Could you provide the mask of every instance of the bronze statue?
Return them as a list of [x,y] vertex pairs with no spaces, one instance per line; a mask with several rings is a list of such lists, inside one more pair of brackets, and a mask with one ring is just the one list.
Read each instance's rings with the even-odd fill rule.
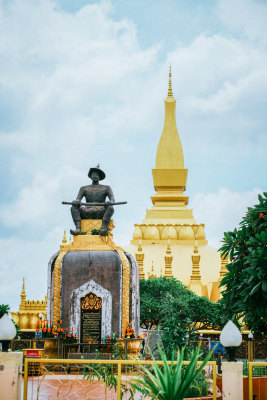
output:
[[[122,204],[126,204],[126,202],[115,203],[115,199],[112,190],[109,186],[99,184],[99,181],[105,179],[105,173],[100,169],[98,164],[98,166],[89,170],[88,177],[92,179],[92,183],[93,184],[81,187],[76,199],[72,202],[62,202],[62,204],[72,204],[71,211],[72,217],[76,227],[76,230],[70,230],[70,234],[77,235],[82,234],[81,229],[81,219],[102,219],[102,225],[99,234],[105,237],[108,233],[108,225],[114,212],[113,205]],[[82,203],[81,201],[84,196],[86,200],[86,203]]]

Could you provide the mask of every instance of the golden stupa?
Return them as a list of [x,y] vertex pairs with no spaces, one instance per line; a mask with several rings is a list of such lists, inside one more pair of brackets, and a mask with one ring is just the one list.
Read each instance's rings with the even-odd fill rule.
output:
[[[23,282],[21,294],[21,300],[18,312],[11,312],[12,318],[15,323],[19,326],[21,330],[27,330],[25,331],[35,330],[38,326],[38,321],[41,319],[46,319],[47,297],[46,295],[44,300],[27,300],[26,296],[25,285],[25,281],[23,277]],[[42,318],[40,318],[39,314],[42,314]]]
[[[127,248],[130,253],[135,256],[140,268],[140,279],[155,276],[161,276],[161,269],[164,276],[177,278],[197,294],[204,296],[215,302],[220,298],[219,283],[222,275],[227,271],[225,267],[227,260],[222,260],[217,250],[208,244],[203,223],[197,223],[193,215],[193,211],[187,207],[189,198],[185,194],[188,169],[184,169],[184,160],[182,144],[177,130],[175,113],[177,100],[173,97],[170,67],[168,95],[165,101],[165,119],[163,129],[157,149],[155,169],[152,170],[155,192],[151,199],[153,204],[151,208],[146,211],[146,215],[141,224],[135,224],[133,239]],[[150,270],[153,265],[153,271]]]

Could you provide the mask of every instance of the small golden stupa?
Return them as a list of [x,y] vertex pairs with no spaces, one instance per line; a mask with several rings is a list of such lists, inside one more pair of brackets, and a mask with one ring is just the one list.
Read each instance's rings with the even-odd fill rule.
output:
[[42,319],[46,319],[47,295],[44,300],[26,300],[25,281],[23,277],[23,282],[22,289],[20,297],[21,297],[21,301],[18,312],[11,312],[12,318],[15,323],[23,330],[29,330],[33,329],[35,330],[38,326],[38,320],[40,320],[39,314],[42,314]]
[[[155,276],[161,276],[160,270],[164,270],[164,276],[177,278],[189,288],[199,295],[205,296],[214,302],[220,298],[219,282],[226,269],[227,260],[222,260],[216,249],[209,245],[205,235],[205,224],[197,223],[193,215],[193,211],[187,207],[189,198],[185,193],[188,170],[184,168],[184,160],[182,144],[177,130],[175,113],[176,101],[173,96],[170,67],[168,95],[165,101],[165,119],[163,129],[157,149],[155,169],[152,170],[155,192],[151,199],[153,204],[151,208],[146,211],[146,215],[141,224],[135,224],[133,239],[127,248],[130,253],[135,256],[140,268],[140,278]],[[153,273],[150,272],[153,260]]]

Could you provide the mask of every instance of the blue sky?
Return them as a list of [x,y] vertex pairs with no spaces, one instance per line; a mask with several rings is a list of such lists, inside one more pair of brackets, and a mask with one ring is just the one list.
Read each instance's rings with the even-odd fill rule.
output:
[[28,298],[42,298],[46,290],[46,269],[49,258],[58,248],[64,230],[73,227],[68,208],[61,205],[61,200],[73,200],[80,186],[87,183],[87,170],[99,162],[107,175],[106,183],[112,186],[117,200],[128,200],[128,206],[117,208],[114,218],[116,224],[115,237],[118,244],[127,244],[131,238],[134,223],[140,223],[151,203],[150,196],[154,193],[151,170],[154,166],[156,150],[164,120],[164,99],[167,93],[169,63],[172,63],[174,95],[177,101],[177,124],[184,151],[185,167],[189,169],[187,191],[198,222],[206,224],[207,237],[210,243],[218,247],[224,231],[237,225],[248,206],[256,202],[257,194],[266,188],[267,64],[267,2],[258,0],[174,1],[138,1],[22,0],[0,1],[0,147],[1,171],[0,245],[2,255],[0,263],[0,302],[18,306],[22,277],[25,276]]

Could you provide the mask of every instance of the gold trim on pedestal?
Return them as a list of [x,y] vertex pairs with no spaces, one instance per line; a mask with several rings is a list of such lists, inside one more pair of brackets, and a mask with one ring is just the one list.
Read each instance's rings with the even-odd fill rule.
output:
[[55,325],[59,319],[60,321],[60,298],[61,278],[61,268],[62,262],[64,255],[68,252],[61,252],[57,258],[55,263],[54,272],[54,293],[53,314],[53,321]]
[[129,320],[129,305],[130,283],[130,265],[128,260],[122,249],[116,249],[117,252],[121,260],[123,269],[122,274],[123,275],[122,282],[122,322],[121,326],[122,330],[121,334],[123,337],[123,334],[126,328],[128,320]]

